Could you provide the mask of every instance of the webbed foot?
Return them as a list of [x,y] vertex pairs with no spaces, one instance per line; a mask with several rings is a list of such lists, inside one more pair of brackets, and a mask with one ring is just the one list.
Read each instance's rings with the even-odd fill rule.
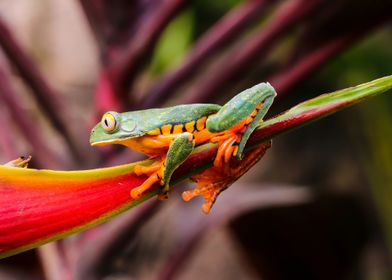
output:
[[197,183],[197,187],[191,190],[183,191],[182,196],[183,200],[187,202],[197,196],[203,196],[205,200],[202,207],[202,211],[206,214],[209,213],[219,194],[225,189],[233,182],[218,169],[214,167],[209,169],[198,175],[191,178]]
[[240,160],[242,155],[242,151],[243,150],[239,151],[239,146],[242,140],[243,136],[247,129],[247,127],[253,120],[255,113],[252,114],[236,125],[229,129],[223,132],[223,134],[213,137],[210,141],[214,143],[219,143],[218,151],[216,157],[214,161],[214,166],[222,168],[223,164],[228,164],[232,156]]
[[241,140],[241,136],[235,132],[229,131],[224,134],[225,135],[215,137],[210,141],[213,142],[219,142],[219,146],[216,157],[215,156],[214,165],[216,167],[221,167],[225,164],[229,163],[230,160],[232,156],[236,156],[238,149],[238,144]]
[[150,166],[136,165],[134,169],[134,173],[138,176],[146,175],[149,176],[143,183],[143,184],[131,190],[130,194],[133,199],[140,199],[145,192],[151,188],[155,183],[160,182],[160,184],[163,184],[162,179],[163,170],[164,166],[164,162],[165,158],[155,162],[151,165]]
[[159,182],[162,187],[162,192],[158,195],[158,199],[162,200],[167,199],[168,195],[170,179],[173,173],[181,163],[183,163],[193,150],[195,143],[194,137],[191,133],[186,132],[164,137],[161,141],[164,139],[169,142],[169,148],[166,155],[160,157],[158,161],[150,166],[143,166],[139,165],[135,167],[134,171],[136,175],[140,175],[144,174],[150,177],[139,187],[132,189],[131,194],[132,198],[139,199],[145,191],[151,188],[154,183]]
[[209,213],[219,194],[244,174],[256,163],[262,158],[266,151],[271,145],[271,140],[247,152],[242,160],[231,160],[226,163],[219,166],[214,166],[208,169],[203,172],[192,177],[192,180],[196,182],[197,184],[196,188],[182,192],[182,197],[184,201],[188,201],[197,196],[203,196],[205,200],[201,210],[206,214]]

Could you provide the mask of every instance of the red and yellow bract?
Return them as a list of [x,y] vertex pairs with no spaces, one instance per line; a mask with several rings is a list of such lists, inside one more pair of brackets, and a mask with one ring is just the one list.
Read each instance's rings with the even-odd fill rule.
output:
[[139,177],[133,174],[134,163],[115,167],[80,171],[57,171],[17,168],[5,166],[0,166],[0,258],[15,254],[67,235],[87,228],[102,222],[119,213],[137,204],[153,195],[154,191],[147,193],[141,200],[133,201],[129,194],[131,189],[140,185],[147,178],[143,176]]

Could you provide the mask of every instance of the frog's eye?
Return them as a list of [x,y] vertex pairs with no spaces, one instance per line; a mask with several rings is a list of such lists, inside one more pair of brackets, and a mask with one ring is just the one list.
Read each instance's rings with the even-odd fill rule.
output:
[[104,114],[101,120],[101,124],[104,130],[109,133],[113,132],[117,129],[118,125],[118,115],[113,112],[109,112]]

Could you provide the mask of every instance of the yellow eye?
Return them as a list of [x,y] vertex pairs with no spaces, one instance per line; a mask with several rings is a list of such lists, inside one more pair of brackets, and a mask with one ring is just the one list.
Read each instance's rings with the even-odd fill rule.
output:
[[110,112],[104,114],[101,120],[101,124],[104,130],[109,133],[114,132],[114,131],[117,127],[118,124],[117,115],[114,115],[114,113]]

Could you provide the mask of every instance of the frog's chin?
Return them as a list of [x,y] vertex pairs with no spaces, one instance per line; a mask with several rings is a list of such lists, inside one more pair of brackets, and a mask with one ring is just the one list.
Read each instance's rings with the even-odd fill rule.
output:
[[134,138],[138,138],[136,136],[132,136],[130,137],[119,139],[108,139],[99,141],[95,141],[91,142],[90,140],[90,145],[95,147],[96,146],[104,146],[114,144],[124,145],[127,146],[127,143]]
[[99,146],[104,146],[112,144],[116,144],[117,140],[103,140],[105,141],[90,142],[90,145],[94,147]]

